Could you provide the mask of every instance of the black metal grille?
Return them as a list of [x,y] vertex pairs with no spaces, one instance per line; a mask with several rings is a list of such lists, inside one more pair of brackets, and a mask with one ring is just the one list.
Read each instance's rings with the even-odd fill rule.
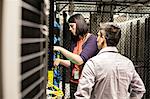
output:
[[146,70],[145,75],[145,79],[146,85],[145,83],[147,92],[146,95],[146,99],[150,98],[150,53],[149,55],[150,47],[150,18],[149,18],[145,20],[145,45],[144,50],[145,50],[144,55],[145,57],[144,58],[145,72]]
[[48,53],[47,50],[48,46],[46,45],[47,41],[46,37],[41,31],[42,25],[45,25],[44,22],[46,20],[44,16],[43,9],[43,0],[22,0],[22,32],[21,37],[22,41],[21,48],[21,57],[22,55],[21,62],[21,72],[22,78],[21,85],[22,99],[45,99],[46,97],[46,92],[47,74],[47,68],[46,57]]

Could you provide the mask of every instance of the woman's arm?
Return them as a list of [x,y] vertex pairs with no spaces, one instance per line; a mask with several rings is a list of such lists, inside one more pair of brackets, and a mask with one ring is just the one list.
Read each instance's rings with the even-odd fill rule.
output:
[[55,65],[53,66],[58,66],[60,64],[66,67],[69,67],[71,64],[69,60],[66,60],[57,58],[55,59],[53,64]]
[[54,46],[54,50],[57,51],[61,52],[66,58],[75,64],[80,65],[82,65],[84,62],[82,58],[81,59],[80,55],[75,54],[59,46]]

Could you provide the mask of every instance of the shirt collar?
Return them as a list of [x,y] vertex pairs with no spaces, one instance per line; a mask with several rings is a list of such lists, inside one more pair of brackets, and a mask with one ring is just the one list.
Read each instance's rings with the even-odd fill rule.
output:
[[118,54],[118,49],[115,47],[104,47],[106,48],[102,48],[99,53],[100,54],[104,52],[117,52]]

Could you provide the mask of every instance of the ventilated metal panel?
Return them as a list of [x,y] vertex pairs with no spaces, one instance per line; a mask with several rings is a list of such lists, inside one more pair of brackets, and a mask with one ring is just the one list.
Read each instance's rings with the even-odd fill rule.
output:
[[[0,2],[0,40],[2,37],[2,0]],[[0,80],[2,81],[2,66],[1,68],[2,64],[2,59],[1,61],[2,57],[2,52],[0,50]],[[2,98],[2,83],[1,81],[0,84],[0,98]],[[2,43],[0,43],[0,49],[2,49]]]
[[41,31],[44,25],[46,26],[45,22],[43,21],[46,21],[44,15],[43,11],[44,4],[43,0],[22,0],[22,30],[21,37],[22,41],[21,44],[21,76],[21,85],[22,99],[44,99],[46,98],[46,94],[45,91],[46,89],[47,75],[47,36],[44,35]]

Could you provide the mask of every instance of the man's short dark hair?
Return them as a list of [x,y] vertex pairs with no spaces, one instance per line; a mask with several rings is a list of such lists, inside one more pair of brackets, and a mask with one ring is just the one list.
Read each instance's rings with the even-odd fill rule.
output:
[[101,27],[100,25],[100,30],[105,30],[105,35],[107,46],[117,46],[118,43],[121,37],[121,30],[119,26],[113,23],[105,23],[104,25],[103,23]]

